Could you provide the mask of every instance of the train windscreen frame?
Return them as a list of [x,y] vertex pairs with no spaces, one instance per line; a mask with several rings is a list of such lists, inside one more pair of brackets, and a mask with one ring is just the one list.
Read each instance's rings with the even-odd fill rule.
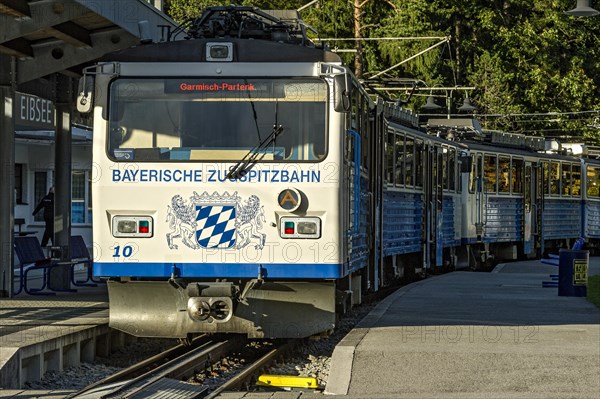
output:
[[[253,151],[258,153],[257,162],[319,162],[327,156],[327,113],[328,95],[327,85],[323,80],[314,78],[286,78],[266,79],[220,78],[216,79],[196,78],[120,78],[113,81],[109,88],[109,97],[107,151],[109,158],[115,161],[146,161],[159,162],[192,161],[239,161]],[[260,146],[261,142],[267,141],[280,125],[281,130],[268,146]]]

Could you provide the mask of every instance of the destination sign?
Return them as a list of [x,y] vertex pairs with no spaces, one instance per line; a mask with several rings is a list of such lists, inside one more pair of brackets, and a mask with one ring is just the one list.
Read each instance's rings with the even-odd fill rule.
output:
[[255,91],[257,90],[254,84],[228,83],[188,83],[184,82],[179,85],[179,89],[184,92],[195,91],[241,91],[239,90],[248,91]]
[[167,79],[164,84],[164,92],[170,94],[194,94],[202,98],[240,98],[244,97],[249,98],[271,98],[275,97],[279,98],[284,97],[284,89],[282,84],[265,81],[256,81],[250,82],[246,80],[240,81],[236,79],[225,80],[193,79]]

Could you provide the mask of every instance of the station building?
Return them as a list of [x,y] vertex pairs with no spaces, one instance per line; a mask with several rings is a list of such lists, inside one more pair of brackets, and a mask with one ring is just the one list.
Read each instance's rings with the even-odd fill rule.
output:
[[[42,213],[32,216],[33,210],[50,187],[55,187],[54,245],[58,245],[68,254],[70,236],[82,235],[87,246],[92,248],[90,186],[95,172],[92,162],[92,143],[91,122],[75,111],[74,99],[77,93],[77,82],[84,68],[108,53],[133,46],[173,39],[172,33],[180,29],[174,21],[162,12],[162,0],[50,0],[38,1],[16,0],[0,0],[0,297],[11,297],[15,260],[14,251],[14,237],[22,235],[42,237],[45,227]],[[54,280],[68,285],[68,274]]]
[[[15,136],[14,193],[14,219],[15,231],[22,235],[36,235],[41,241],[45,226],[42,211],[33,216],[32,212],[40,201],[55,184],[55,153],[54,106],[53,101],[23,93],[16,93]],[[87,244],[92,242],[91,226],[91,211],[90,184],[93,177],[92,158],[92,131],[81,121],[71,126],[72,142],[71,191],[70,195],[71,209],[71,235],[82,235]]]

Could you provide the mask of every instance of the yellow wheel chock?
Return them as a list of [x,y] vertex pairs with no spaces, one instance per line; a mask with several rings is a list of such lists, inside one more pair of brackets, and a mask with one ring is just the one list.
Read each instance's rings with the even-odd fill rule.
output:
[[261,386],[278,387],[301,388],[307,388],[314,389],[319,388],[319,386],[316,378],[312,377],[291,376],[287,375],[272,375],[264,374],[259,376],[256,385]]

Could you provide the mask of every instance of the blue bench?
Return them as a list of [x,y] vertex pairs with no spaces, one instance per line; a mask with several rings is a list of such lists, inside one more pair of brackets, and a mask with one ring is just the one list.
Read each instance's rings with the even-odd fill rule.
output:
[[[82,236],[74,236],[70,237],[70,249],[71,255],[68,261],[60,261],[57,259],[47,257],[37,238],[37,237],[19,236],[14,238],[14,246],[16,254],[19,260],[19,277],[18,287],[12,291],[16,296],[23,291],[30,295],[52,295],[56,292],[77,292],[77,290],[69,288],[65,289],[53,288],[50,283],[50,270],[57,267],[69,267],[70,279],[70,283],[75,286],[88,287],[95,287],[99,283],[104,283],[103,281],[94,279],[92,272],[92,260]],[[36,270],[40,272],[41,284],[35,288],[29,287],[29,280],[30,274]],[[76,280],[75,275],[75,266],[83,264],[86,268],[86,278],[83,280]]]
[[[47,258],[37,238],[33,236],[19,236],[14,238],[14,248],[19,261],[19,279],[18,288],[12,292],[17,295],[23,290],[30,295],[54,295],[54,292],[42,292],[47,288],[53,291],[72,292],[76,292],[76,290],[70,289],[51,289],[49,284],[50,270],[56,267],[71,267],[63,262],[59,262],[55,259]],[[41,271],[42,284],[37,288],[30,288],[28,285],[28,278],[30,273],[36,271]]]
[[[89,286],[94,287],[101,283],[105,283],[104,281],[95,279],[93,277],[92,259],[89,253],[88,249],[82,236],[71,236],[70,240],[71,260],[72,264],[71,273],[71,281],[74,286]],[[86,269],[86,279],[82,281],[75,280],[74,270],[76,265],[80,265],[81,264],[85,265]]]

